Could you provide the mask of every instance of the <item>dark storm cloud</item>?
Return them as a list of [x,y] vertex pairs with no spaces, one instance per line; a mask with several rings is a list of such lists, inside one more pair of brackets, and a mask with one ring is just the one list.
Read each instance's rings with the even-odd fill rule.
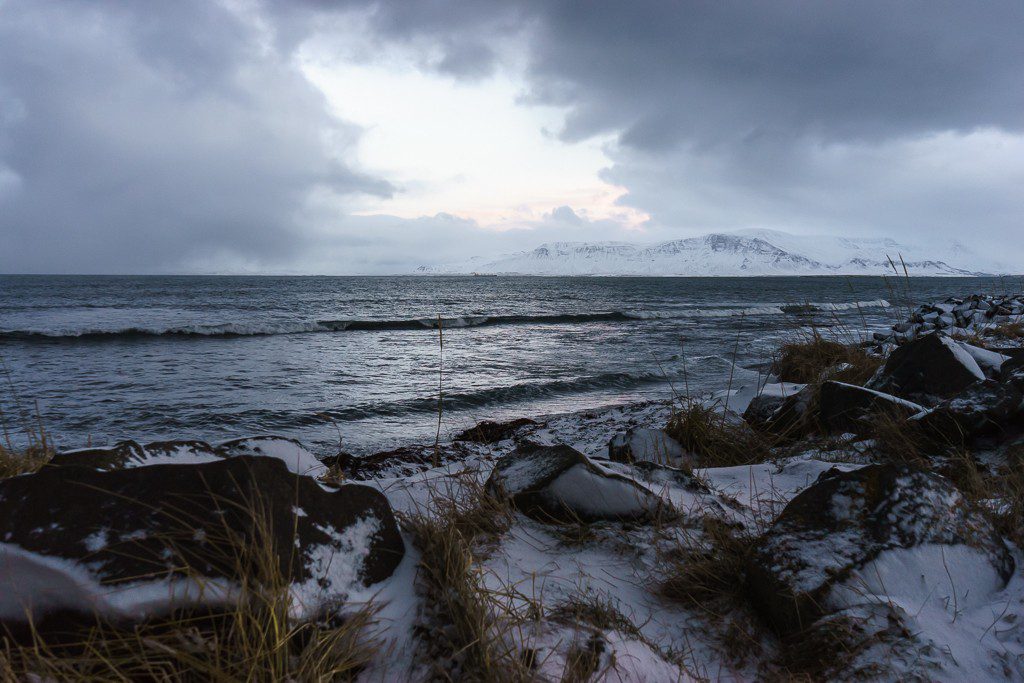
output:
[[613,163],[603,177],[628,189],[621,202],[649,212],[651,236],[668,237],[680,232],[758,226],[786,229],[971,239],[992,250],[997,243],[1020,250],[1019,224],[1024,214],[1024,159],[1020,158],[1024,111],[1024,2],[1008,0],[980,3],[871,0],[852,2],[773,1],[643,2],[538,2],[493,5],[490,12],[459,13],[457,3],[421,3],[416,20],[402,20],[404,5],[375,4],[374,17],[379,30],[392,38],[431,35],[441,43],[490,31],[496,35],[522,32],[528,61],[526,101],[565,106],[569,110],[560,136],[569,142],[611,133],[617,142],[607,151]]
[[[571,140],[609,131],[620,131],[623,144],[660,152],[677,143],[694,140],[707,144],[758,135],[781,136],[812,133],[826,139],[877,139],[905,133],[993,126],[1019,131],[1024,124],[1024,4],[1016,0],[996,0],[984,3],[871,0],[843,2],[717,0],[701,2],[636,1],[575,2],[551,0],[470,4],[437,0],[417,3],[369,3],[373,26],[387,38],[410,40],[427,35],[446,47],[471,74],[466,59],[482,34],[497,38],[504,34],[527,33],[531,100],[570,106],[572,111],[562,135]],[[317,7],[351,7],[354,3],[324,3]],[[480,68],[485,68],[492,55],[483,53]]]
[[592,239],[622,238],[611,224],[580,221],[569,207],[557,208],[529,232],[490,235],[469,222],[445,216],[412,220],[343,216],[344,203],[323,198],[396,191],[385,179],[366,176],[352,162],[359,131],[332,117],[322,97],[294,66],[294,54],[310,36],[330,37],[332,27],[357,13],[368,26],[366,60],[392,42],[421,52],[420,66],[473,83],[513,62],[526,64],[523,102],[563,106],[568,114],[559,135],[568,142],[609,134],[607,180],[627,188],[621,202],[649,212],[648,236],[662,238],[705,230],[760,226],[808,231],[954,237],[968,228],[973,238],[1019,245],[1024,179],[1024,2],[1008,0],[979,3],[929,1],[773,2],[575,2],[548,0],[378,2],[270,0],[225,4],[203,0],[137,4],[0,0],[0,271],[142,271],[181,268],[386,272],[418,261],[436,261],[561,237]]
[[323,97],[260,34],[254,23],[214,2],[124,4],[0,2],[0,272],[142,272],[176,267],[181,262],[220,252],[240,261],[297,256],[304,246],[297,219],[309,191],[390,193],[389,183],[351,170],[342,160],[358,134],[329,115]]

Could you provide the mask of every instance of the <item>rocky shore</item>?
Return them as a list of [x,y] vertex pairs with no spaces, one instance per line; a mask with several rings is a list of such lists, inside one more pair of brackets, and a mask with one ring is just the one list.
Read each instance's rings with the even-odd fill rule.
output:
[[0,671],[9,677],[181,680],[226,679],[599,681],[908,678],[920,680],[1020,680],[1024,675],[1024,354],[1021,331],[1024,297],[982,295],[922,306],[870,344],[847,344],[809,330],[779,350],[769,375],[709,397],[691,397],[475,426],[446,443],[405,447],[360,458],[342,453],[321,461],[293,440],[267,436],[211,444],[195,441],[133,443],[58,453],[38,468],[0,481]]

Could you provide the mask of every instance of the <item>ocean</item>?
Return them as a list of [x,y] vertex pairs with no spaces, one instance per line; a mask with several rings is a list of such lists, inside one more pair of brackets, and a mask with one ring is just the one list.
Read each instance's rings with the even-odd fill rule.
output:
[[907,312],[901,306],[975,292],[1000,292],[1020,285],[993,278],[774,277],[770,278],[45,276],[0,276],[0,351],[4,374],[0,400],[5,430],[16,443],[24,422],[39,419],[60,448],[110,444],[123,439],[197,438],[212,441],[245,435],[272,433],[298,438],[317,453],[362,453],[435,439],[440,387],[442,438],[484,419],[506,419],[711,392],[758,378],[779,343],[814,327],[847,339],[887,328]]

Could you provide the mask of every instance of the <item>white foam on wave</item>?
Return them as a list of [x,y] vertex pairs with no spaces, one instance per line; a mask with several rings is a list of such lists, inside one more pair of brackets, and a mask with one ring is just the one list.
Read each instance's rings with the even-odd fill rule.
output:
[[883,299],[876,300],[834,303],[828,302],[810,302],[806,304],[774,304],[752,307],[728,308],[712,308],[704,309],[700,308],[665,311],[632,311],[624,313],[628,317],[642,320],[655,319],[709,318],[757,315],[780,315],[786,313],[786,308],[790,306],[797,308],[805,306],[811,311],[838,311],[877,307],[886,308],[892,306],[889,302]]
[[840,303],[811,303],[810,305],[822,311],[835,311],[848,310],[862,308],[887,308],[891,306],[890,302],[884,299],[879,299],[875,300]]

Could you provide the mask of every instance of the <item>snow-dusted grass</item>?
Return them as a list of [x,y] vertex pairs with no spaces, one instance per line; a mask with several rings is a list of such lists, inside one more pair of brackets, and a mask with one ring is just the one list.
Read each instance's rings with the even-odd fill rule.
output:
[[677,441],[684,449],[697,455],[701,465],[708,467],[721,467],[752,464],[766,460],[771,456],[768,441],[744,423],[730,423],[727,416],[715,406],[696,400],[685,399],[673,413],[665,429],[666,433]]
[[812,383],[821,381],[826,373],[833,372],[828,378],[863,385],[881,365],[882,359],[868,353],[860,346],[846,342],[846,340],[825,338],[818,330],[812,330],[782,345],[773,364],[774,374],[783,381],[798,383]]
[[420,638],[425,642],[433,674],[443,678],[504,682],[527,681],[531,679],[530,666],[521,656],[509,631],[516,628],[523,619],[515,610],[515,595],[487,588],[481,581],[475,555],[475,546],[482,537],[500,535],[511,523],[511,512],[502,500],[488,496],[475,472],[465,472],[452,478],[441,478],[433,484],[425,505],[415,513],[404,517],[403,523],[421,554],[419,583],[429,621],[420,626]]

